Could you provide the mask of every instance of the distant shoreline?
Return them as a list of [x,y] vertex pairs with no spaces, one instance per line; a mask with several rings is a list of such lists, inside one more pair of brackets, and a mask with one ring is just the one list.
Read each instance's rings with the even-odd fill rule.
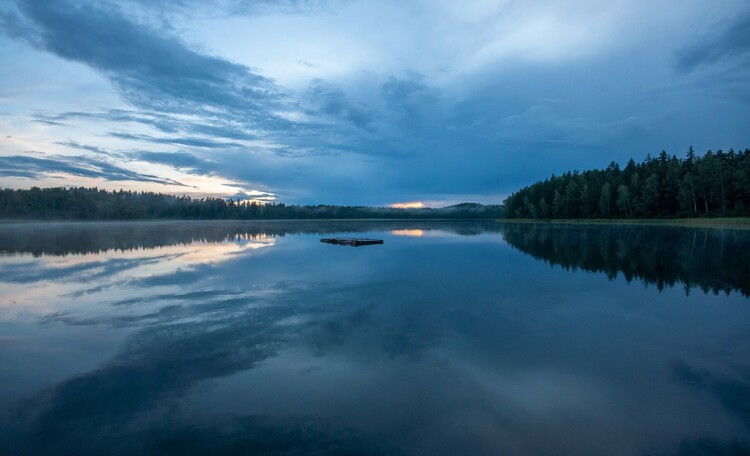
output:
[[211,197],[194,199],[190,197],[151,192],[113,191],[82,187],[65,188],[61,187],[43,188],[33,187],[29,189],[0,189],[0,219],[7,220],[236,220],[303,220],[350,219],[483,219],[490,220],[506,216],[500,204],[461,203],[441,208],[418,207],[411,208],[326,205],[288,205],[284,203],[260,203],[256,201],[239,200]]
[[543,220],[539,219],[471,218],[464,219],[450,218],[329,218],[303,219],[108,219],[92,220],[70,219],[0,219],[0,225],[20,225],[53,223],[58,224],[108,224],[137,223],[278,223],[343,222],[359,223],[364,222],[489,222],[519,224],[563,224],[586,225],[622,225],[702,227],[716,227],[743,228],[750,229],[750,217],[724,217],[722,218],[692,218],[670,219],[557,219]]
[[435,222],[489,222],[506,221],[505,219],[489,218],[467,218],[463,219],[455,218],[322,218],[300,219],[166,219],[157,219],[150,218],[146,219],[34,219],[0,219],[0,225],[5,224],[24,224],[47,223],[140,223],[154,222],[156,223],[167,222],[230,222],[234,223],[273,222],[375,222],[381,221],[386,222],[406,221]]

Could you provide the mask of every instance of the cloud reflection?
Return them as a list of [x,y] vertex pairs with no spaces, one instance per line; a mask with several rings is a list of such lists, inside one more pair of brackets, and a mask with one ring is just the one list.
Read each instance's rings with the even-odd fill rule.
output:
[[[665,354],[681,353],[680,341],[666,336],[652,310],[668,311],[673,332],[690,331],[689,346],[710,347],[717,335],[692,331],[712,311],[711,330],[734,337],[742,321],[720,312],[722,306],[696,312],[686,296],[604,281],[601,274],[573,274],[546,266],[500,242],[501,234],[516,242],[514,228],[501,224],[423,224],[407,222],[377,224],[279,223],[267,224],[103,224],[95,228],[69,225],[31,231],[43,233],[54,253],[17,251],[0,257],[0,267],[10,272],[20,264],[7,297],[16,303],[3,309],[5,319],[32,332],[90,335],[93,346],[103,334],[120,334],[113,351],[99,350],[92,366],[47,377],[44,386],[13,402],[0,427],[0,454],[183,454],[400,454],[394,447],[408,454],[496,454],[538,449],[542,452],[603,453],[614,444],[638,454],[651,443],[640,437],[647,434],[677,445],[695,429],[674,418],[691,408],[658,388],[672,385],[663,370]],[[746,387],[715,371],[680,367],[673,372],[698,391],[715,391],[728,416],[744,420]],[[330,229],[380,233],[389,237],[400,230],[464,234],[385,243],[386,249],[332,249],[318,242],[314,233]],[[642,313],[623,303],[597,300],[600,287],[615,296],[631,294],[636,301],[655,303]],[[731,448],[709,432],[706,441],[683,440],[684,448]],[[564,239],[579,243],[597,229],[571,230]],[[633,233],[626,230],[610,233],[624,250]],[[544,239],[526,225],[526,249]],[[725,415],[701,417],[706,428],[726,422]],[[658,431],[665,418],[675,423],[673,433]],[[733,297],[697,296],[731,305]],[[5,242],[22,237],[12,228]],[[91,240],[79,240],[80,233],[93,233]],[[603,437],[596,441],[585,438],[593,433]],[[28,312],[15,317],[7,309]],[[78,348],[61,356],[76,356]]]
[[[203,240],[144,248],[132,247],[126,250],[110,250],[106,254],[92,253],[75,254],[60,256],[12,256],[0,262],[1,282],[4,286],[0,292],[0,318],[16,318],[19,312],[41,315],[52,312],[60,303],[50,304],[57,296],[68,297],[74,308],[89,306],[98,301],[110,301],[110,290],[117,288],[120,300],[137,299],[142,290],[138,287],[146,283],[167,285],[177,277],[198,277],[207,266],[233,260],[242,255],[254,254],[275,245],[275,237],[257,234],[240,233],[223,236],[224,242],[208,242]],[[77,241],[75,228],[72,233],[72,240]]]

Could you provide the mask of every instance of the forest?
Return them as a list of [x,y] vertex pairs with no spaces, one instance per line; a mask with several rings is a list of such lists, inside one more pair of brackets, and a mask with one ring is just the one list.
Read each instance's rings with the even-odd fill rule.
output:
[[510,195],[504,202],[507,218],[528,219],[567,219],[728,217],[739,216],[750,216],[750,149],[738,152],[710,151],[699,157],[690,146],[685,158],[681,159],[664,151],[656,158],[649,156],[638,164],[632,158],[623,169],[614,161],[605,169],[567,172],[559,176],[554,176],[524,188]]
[[502,206],[467,203],[441,208],[402,209],[385,207],[320,205],[300,206],[281,203],[263,204],[241,200],[217,198],[195,198],[150,192],[110,191],[94,188],[41,188],[36,187],[29,189],[0,189],[0,219],[89,220],[197,219],[269,220],[292,219],[493,219],[503,217]]

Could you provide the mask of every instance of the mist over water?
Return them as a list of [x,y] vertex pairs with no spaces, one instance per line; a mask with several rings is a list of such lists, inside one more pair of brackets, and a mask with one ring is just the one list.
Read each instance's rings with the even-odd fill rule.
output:
[[[393,454],[416,455],[496,454],[743,454],[750,451],[750,230],[661,227],[396,221],[392,222],[182,222],[0,225],[0,454]],[[322,235],[384,238],[385,244],[355,248],[319,243]]]

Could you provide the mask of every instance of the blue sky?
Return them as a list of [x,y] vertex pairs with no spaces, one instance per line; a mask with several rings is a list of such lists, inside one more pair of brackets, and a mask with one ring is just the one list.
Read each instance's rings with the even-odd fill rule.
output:
[[573,1],[334,0],[99,0],[4,0],[0,10],[0,187],[80,185],[186,194],[241,197],[288,202],[380,205],[417,200],[433,206],[465,201],[497,203],[517,188],[566,170],[591,168],[666,151],[682,156],[691,144],[699,151],[750,147],[750,7],[746,0]]

